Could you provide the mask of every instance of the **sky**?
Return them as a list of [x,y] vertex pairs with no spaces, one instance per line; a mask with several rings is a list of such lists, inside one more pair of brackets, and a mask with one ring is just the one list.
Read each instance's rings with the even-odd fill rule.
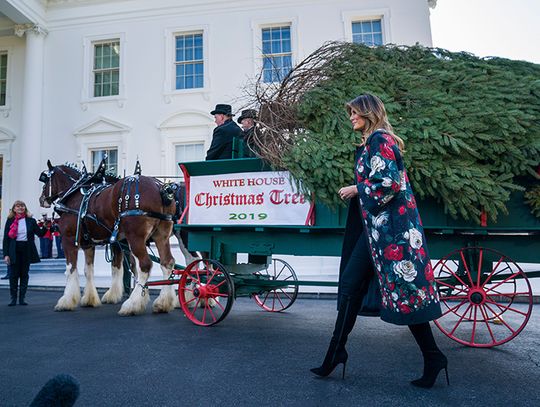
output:
[[451,51],[467,51],[479,56],[496,56],[533,62],[540,63],[540,0],[438,0],[436,8],[431,10],[431,25],[433,46],[447,49]]

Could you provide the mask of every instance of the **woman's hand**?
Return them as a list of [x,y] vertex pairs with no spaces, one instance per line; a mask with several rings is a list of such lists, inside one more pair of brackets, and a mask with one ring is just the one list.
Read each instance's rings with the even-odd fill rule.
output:
[[9,256],[5,256],[4,259],[5,263],[8,265],[10,265],[10,258]]
[[352,185],[350,186],[342,187],[338,192],[341,199],[343,200],[347,200],[352,198],[358,195],[358,191],[356,185]]

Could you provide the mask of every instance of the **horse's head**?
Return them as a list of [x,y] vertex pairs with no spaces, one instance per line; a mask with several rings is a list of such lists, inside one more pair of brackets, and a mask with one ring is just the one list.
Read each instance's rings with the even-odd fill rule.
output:
[[39,180],[44,183],[41,195],[39,199],[41,206],[47,208],[51,207],[52,203],[70,189],[73,184],[81,177],[81,172],[75,168],[67,165],[53,166],[49,159],[47,162],[48,169],[44,171],[40,174]]

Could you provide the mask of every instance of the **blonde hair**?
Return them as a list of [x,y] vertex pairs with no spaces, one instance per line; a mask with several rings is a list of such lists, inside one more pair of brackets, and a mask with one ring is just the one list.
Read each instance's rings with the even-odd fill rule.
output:
[[364,94],[357,97],[346,104],[346,109],[350,117],[352,109],[358,112],[361,117],[365,120],[365,125],[362,130],[362,144],[364,144],[369,136],[378,129],[382,129],[393,137],[400,151],[403,152],[405,148],[404,142],[401,138],[394,134],[393,128],[389,122],[383,102],[377,96],[370,94]]
[[26,202],[24,202],[20,200],[16,200],[13,204],[9,212],[8,217],[8,218],[12,218],[16,216],[15,210],[15,206],[20,205],[24,205],[25,209],[25,216],[27,217],[31,217],[32,215],[29,211],[25,203]]

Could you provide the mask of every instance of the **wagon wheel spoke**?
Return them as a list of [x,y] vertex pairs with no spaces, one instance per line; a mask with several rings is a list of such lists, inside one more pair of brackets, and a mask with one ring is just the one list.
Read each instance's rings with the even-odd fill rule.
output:
[[292,296],[290,295],[282,289],[280,287],[279,291],[283,293],[283,295],[284,295],[291,300],[292,300]]
[[489,304],[497,306],[501,310],[514,312],[521,315],[526,316],[527,314],[527,313],[516,309],[512,307],[504,307],[502,306],[498,303],[490,299],[491,300],[486,299],[486,303]]
[[497,283],[493,286],[486,289],[486,291],[490,291],[498,287],[504,283],[508,282],[509,280],[513,279],[517,276],[521,274],[523,274],[521,270],[519,271],[514,273],[503,280]]
[[488,317],[488,316],[484,306],[480,306],[482,307],[480,309],[483,316],[483,319],[487,329],[490,335],[492,342],[495,342],[496,340],[496,339],[490,326],[489,322],[488,321],[492,318]]
[[470,342],[474,344],[475,343],[475,339],[477,326],[477,308],[479,307],[475,307],[474,308],[473,327],[472,326],[471,337]]
[[453,334],[458,327],[464,319],[465,315],[467,312],[472,306],[471,304],[468,304],[468,306],[464,313],[459,319],[456,323],[454,327],[450,333]]
[[[468,301],[466,300],[464,300],[454,307],[450,308],[447,304],[445,304],[448,308],[448,310],[443,313],[442,316],[444,316],[450,313],[456,314],[457,316],[457,312],[456,311],[464,305],[468,303]],[[465,313],[467,311],[466,309]]]
[[[442,263],[442,266],[446,268],[452,276],[458,280],[464,287],[467,287],[468,285],[452,270],[444,263]],[[468,272],[467,274],[469,274]],[[469,277],[470,279],[470,276]]]
[[461,300],[469,298],[466,296],[468,295],[453,295],[449,296],[445,296],[444,299],[447,300]]
[[467,276],[468,276],[471,288],[473,285],[474,287],[474,284],[472,280],[472,276],[469,270],[467,262],[463,254],[463,251],[460,251],[460,255],[462,262],[464,268]]
[[466,294],[467,292],[467,291],[458,287],[445,282],[440,280],[437,280],[437,284],[440,285],[442,285],[449,288],[462,292]]
[[[501,322],[508,330],[514,334],[517,332],[517,331],[512,328],[505,320],[501,318]],[[492,312],[494,312],[488,304],[486,302],[486,307]]]
[[483,260],[484,250],[480,248],[479,251],[479,256],[477,274],[477,285],[475,286],[479,287],[481,284],[482,266]]
[[290,307],[296,299],[298,294],[298,285],[294,283],[298,280],[296,274],[291,266],[283,260],[274,258],[264,271],[255,273],[263,283],[267,280],[273,284],[253,295],[255,302],[263,309],[270,312],[280,312]]
[[[501,291],[496,290],[491,288],[485,290],[486,294],[486,295],[491,296],[497,295],[499,296],[503,296],[509,298],[514,298],[517,294],[521,294],[517,292],[511,293],[505,293]],[[493,293],[488,294],[488,291],[493,292]],[[527,294],[524,292],[520,293],[523,294]]]
[[[501,257],[500,257],[497,263],[490,274],[488,276],[484,282],[484,285],[486,285],[491,279],[494,275],[498,274],[497,270],[500,264],[503,262],[504,256],[503,256]],[[507,268],[509,267],[507,264]],[[505,269],[501,270],[504,271]]]

